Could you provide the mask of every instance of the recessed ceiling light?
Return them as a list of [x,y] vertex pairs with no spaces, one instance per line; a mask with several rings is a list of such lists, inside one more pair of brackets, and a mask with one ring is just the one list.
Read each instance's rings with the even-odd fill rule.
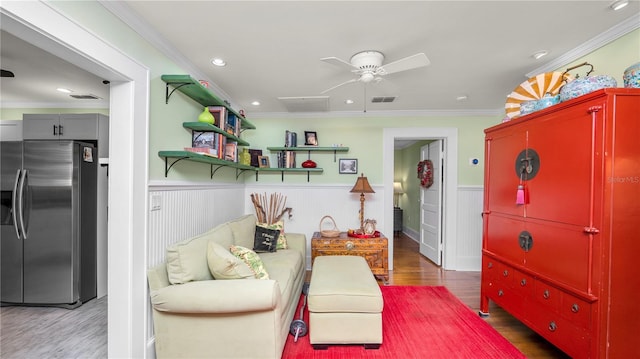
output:
[[537,60],[547,55],[548,53],[549,52],[545,50],[541,50],[536,52],[531,55],[533,58]]
[[260,102],[258,101],[253,101],[251,104],[254,106],[259,106],[260,104]]
[[67,93],[69,93],[74,92],[72,90],[64,88],[57,88],[56,90],[60,92]]
[[213,58],[211,61],[212,64],[216,66],[220,66],[221,67],[226,65],[226,63],[223,59],[219,58]]
[[345,104],[353,104],[354,102],[354,101],[350,99],[346,99],[348,100],[345,100]]
[[629,4],[629,1],[627,0],[620,0],[615,2],[609,7],[615,11],[619,10],[625,7]]

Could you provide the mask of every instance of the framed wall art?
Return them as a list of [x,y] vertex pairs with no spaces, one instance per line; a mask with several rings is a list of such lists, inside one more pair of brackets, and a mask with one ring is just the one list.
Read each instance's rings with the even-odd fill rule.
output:
[[342,174],[357,174],[358,172],[358,160],[356,159],[339,159],[339,173]]

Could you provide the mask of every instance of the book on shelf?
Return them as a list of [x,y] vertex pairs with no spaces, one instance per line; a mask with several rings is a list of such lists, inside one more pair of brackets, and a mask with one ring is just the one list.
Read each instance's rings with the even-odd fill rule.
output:
[[280,151],[278,154],[278,168],[295,168],[296,166],[296,152],[292,151]]
[[216,154],[217,156],[217,152],[216,150],[212,148],[202,147],[185,147],[184,150],[190,152],[204,154]]
[[256,167],[260,167],[259,158],[259,156],[262,156],[262,150],[260,149],[249,149],[249,152],[251,156],[251,166]]
[[236,142],[228,141],[225,146],[224,159],[225,160],[233,162],[238,162],[238,151],[237,144]]
[[237,137],[241,136],[240,135],[241,122],[241,118],[232,113],[228,113],[226,120],[226,123],[224,128],[225,132],[226,132]]
[[224,130],[224,126],[225,126],[227,121],[228,111],[224,106],[208,106],[208,108],[209,112],[213,115],[215,120],[214,123],[215,126]]
[[298,133],[287,130],[285,132],[285,147],[297,147],[297,134]]

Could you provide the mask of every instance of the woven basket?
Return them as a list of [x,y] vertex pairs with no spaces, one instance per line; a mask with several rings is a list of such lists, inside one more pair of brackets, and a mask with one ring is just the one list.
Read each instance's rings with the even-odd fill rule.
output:
[[[323,217],[320,221],[319,228],[322,237],[338,237],[340,234],[340,230],[338,229],[334,219],[330,216],[328,215]],[[322,229],[323,221],[328,218],[331,222],[333,226],[333,228],[329,229]]]

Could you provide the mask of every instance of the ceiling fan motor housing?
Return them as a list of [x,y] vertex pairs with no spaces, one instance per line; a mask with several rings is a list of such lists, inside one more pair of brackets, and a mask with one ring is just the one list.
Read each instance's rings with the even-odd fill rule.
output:
[[380,52],[376,51],[364,51],[356,54],[351,57],[350,61],[353,66],[362,70],[369,70],[373,72],[379,67],[381,66],[384,59],[384,55]]

